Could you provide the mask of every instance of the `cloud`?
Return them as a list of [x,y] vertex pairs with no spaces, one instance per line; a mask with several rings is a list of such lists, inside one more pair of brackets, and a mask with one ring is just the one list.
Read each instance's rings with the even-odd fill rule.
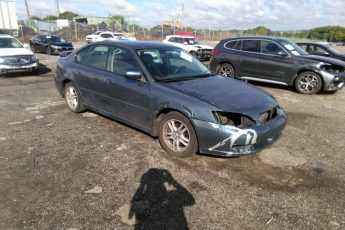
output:
[[[109,16],[110,15],[124,15],[128,21],[136,23],[146,27],[152,27],[161,23],[162,21],[171,20],[182,16],[181,6],[184,2],[184,19],[185,25],[200,28],[223,29],[245,29],[263,25],[275,30],[304,29],[327,25],[340,25],[345,26],[345,15],[343,12],[345,5],[345,0],[321,0],[317,1],[313,0],[240,0],[187,0],[168,1],[148,0],[100,0],[96,1],[92,0],[59,0],[61,11],[69,10],[80,14],[87,15]],[[48,14],[55,14],[57,13],[55,0],[27,0],[30,7],[31,15],[44,16]],[[17,0],[18,15],[22,18],[26,17],[24,0]]]

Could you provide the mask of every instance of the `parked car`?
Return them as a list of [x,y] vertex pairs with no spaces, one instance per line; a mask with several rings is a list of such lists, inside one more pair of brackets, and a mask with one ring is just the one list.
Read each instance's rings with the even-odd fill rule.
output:
[[344,54],[340,52],[328,45],[319,43],[310,43],[305,42],[301,43],[296,43],[307,52],[309,53],[309,54],[322,56],[329,57],[341,60],[341,61],[345,61],[345,54]]
[[56,86],[61,96],[65,98],[68,108],[74,112],[81,112],[86,109],[95,111],[130,125],[158,138],[163,148],[169,153],[179,157],[186,157],[196,152],[226,156],[249,154],[259,151],[277,140],[285,126],[287,119],[287,115],[272,96],[266,92],[245,82],[212,74],[202,63],[183,49],[161,43],[138,41],[105,41],[87,45],[69,55],[58,60],[55,79]]
[[73,45],[69,42],[63,38],[55,35],[37,35],[33,37],[32,37],[30,41],[30,47],[33,52],[44,52],[50,55],[55,54],[59,54],[60,52],[67,51],[73,51],[74,49]]
[[126,37],[123,33],[111,32],[101,32],[97,34],[96,34],[91,37],[87,36],[86,39],[88,43],[100,41],[109,40],[137,40],[134,38],[130,37]]
[[199,42],[194,36],[174,35],[173,35],[166,36],[165,40],[163,40],[163,43],[165,43],[179,47],[184,49],[191,54],[200,60],[205,61],[209,60],[211,56],[211,53],[213,48],[210,46],[204,45]]
[[332,58],[310,55],[296,44],[288,40],[280,38],[260,37],[240,37],[242,38],[224,39],[214,49],[210,64],[211,71],[224,76],[284,85],[294,86],[299,93],[306,94],[313,94],[318,92],[322,89],[329,92],[335,92],[344,86],[345,78],[345,63]]
[[39,61],[37,57],[33,52],[29,50],[27,44],[25,46],[16,39],[10,35],[0,34],[0,75],[3,75],[7,73],[18,72],[32,72],[33,74],[37,74],[39,70]]
[[101,33],[106,31],[97,31],[92,34],[86,36],[86,42],[89,43],[93,42],[93,40]]

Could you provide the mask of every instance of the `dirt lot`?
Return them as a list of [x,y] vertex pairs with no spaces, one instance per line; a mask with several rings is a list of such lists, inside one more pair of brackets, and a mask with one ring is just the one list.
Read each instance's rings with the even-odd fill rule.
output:
[[104,117],[92,113],[74,114],[69,111],[55,89],[53,78],[57,56],[50,57],[44,54],[39,54],[40,61],[45,67],[40,76],[13,76],[0,78],[0,229],[187,229],[286,229],[345,229],[345,159],[344,154],[345,140],[345,89],[335,94],[301,95],[286,87],[256,84],[274,95],[288,113],[289,121],[281,139],[272,147],[255,155],[237,158],[221,158],[199,155],[186,159],[175,159],[166,154],[161,148],[157,140],[139,131]]

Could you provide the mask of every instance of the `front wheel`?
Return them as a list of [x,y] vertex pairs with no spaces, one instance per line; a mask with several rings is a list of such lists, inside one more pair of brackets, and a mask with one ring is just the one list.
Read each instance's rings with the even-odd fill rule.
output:
[[65,99],[68,107],[72,112],[79,113],[85,111],[84,107],[82,103],[81,97],[74,83],[70,82],[65,85],[64,92]]
[[308,71],[307,72],[303,72],[296,78],[295,83],[295,87],[298,92],[302,94],[314,94],[320,91],[320,90],[322,86],[322,80],[320,76],[316,73]]
[[235,77],[235,71],[232,65],[228,63],[224,63],[220,65],[217,70],[217,74],[221,75],[221,76],[233,78]]
[[177,112],[171,112],[165,115],[164,115],[160,122],[159,121],[158,134],[160,143],[164,150],[173,156],[181,158],[190,156],[197,152],[198,146],[196,135],[193,127],[188,119],[183,115]]

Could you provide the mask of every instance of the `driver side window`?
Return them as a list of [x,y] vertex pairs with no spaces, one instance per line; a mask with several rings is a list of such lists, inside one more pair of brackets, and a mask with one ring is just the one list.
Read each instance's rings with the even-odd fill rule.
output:
[[124,49],[123,49],[116,47],[112,47],[109,53],[108,60],[108,71],[109,71],[116,74],[117,75],[124,76],[126,72],[131,71],[139,71],[138,65],[130,52]]
[[264,40],[261,40],[260,43],[260,52],[265,54],[274,55],[279,55],[279,53],[286,53],[282,48],[273,42]]

